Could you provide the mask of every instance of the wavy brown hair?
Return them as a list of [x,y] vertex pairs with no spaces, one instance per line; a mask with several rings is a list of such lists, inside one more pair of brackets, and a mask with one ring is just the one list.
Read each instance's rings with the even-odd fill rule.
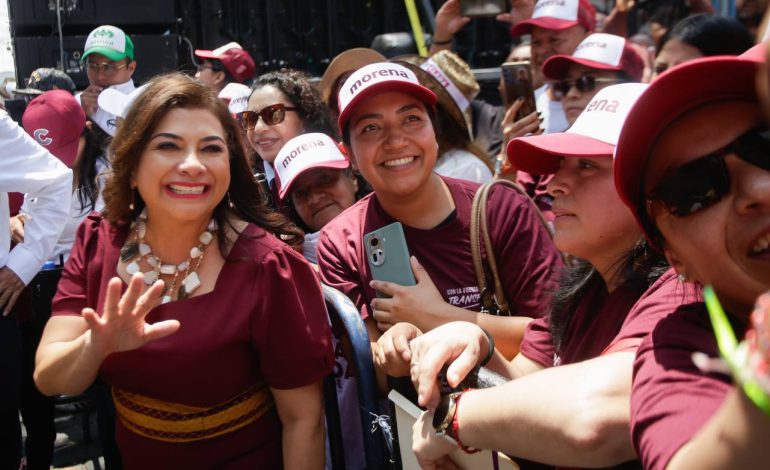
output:
[[[112,168],[103,193],[105,203],[104,216],[112,225],[125,227],[140,214],[145,204],[139,193],[130,186],[131,179],[155,129],[164,116],[172,109],[203,109],[212,113],[220,122],[224,130],[230,159],[230,183],[226,197],[216,206],[213,217],[217,221],[220,246],[224,253],[225,236],[223,229],[233,216],[257,225],[292,245],[300,245],[303,239],[302,232],[282,215],[269,208],[266,197],[252,174],[244,148],[240,130],[237,123],[230,114],[225,103],[204,85],[181,73],[171,73],[157,76],[148,82],[146,87],[133,103],[111,142],[109,152],[112,157]],[[128,208],[133,199],[134,210]]]

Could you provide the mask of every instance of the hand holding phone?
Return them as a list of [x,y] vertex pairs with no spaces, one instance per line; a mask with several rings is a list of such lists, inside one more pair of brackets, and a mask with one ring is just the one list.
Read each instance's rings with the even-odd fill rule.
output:
[[504,93],[505,107],[508,108],[519,98],[523,98],[524,102],[520,107],[516,115],[514,120],[518,120],[536,111],[536,106],[531,71],[531,66],[529,61],[519,61],[515,62],[506,62],[501,65],[501,69],[503,89]]
[[[389,225],[365,234],[363,240],[367,260],[373,279],[395,283],[400,285],[411,286],[417,284],[411,268],[409,254],[402,226],[398,221]],[[377,297],[388,297],[378,291]]]
[[469,17],[484,17],[495,16],[507,12],[507,4],[506,0],[460,0],[460,5],[461,15]]

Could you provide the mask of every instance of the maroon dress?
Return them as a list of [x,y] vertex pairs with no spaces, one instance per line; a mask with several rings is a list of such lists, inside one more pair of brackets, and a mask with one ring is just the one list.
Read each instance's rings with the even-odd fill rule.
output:
[[[209,408],[227,401],[260,382],[274,389],[292,389],[317,382],[332,371],[333,360],[327,316],[317,275],[303,258],[286,245],[256,226],[250,224],[239,237],[226,259],[212,292],[158,306],[147,315],[148,323],[171,319],[178,319],[182,327],[174,334],[131,351],[112,354],[102,364],[100,375],[110,386],[159,400],[195,407]],[[125,468],[282,468],[281,423],[273,405],[267,412],[246,426],[219,436],[188,442],[169,442],[145,437],[132,431],[118,417],[116,435]],[[102,311],[107,282],[115,275],[120,251],[128,231],[115,228],[97,216],[89,216],[79,229],[76,241],[60,282],[53,306],[53,315],[77,315],[87,306]]]

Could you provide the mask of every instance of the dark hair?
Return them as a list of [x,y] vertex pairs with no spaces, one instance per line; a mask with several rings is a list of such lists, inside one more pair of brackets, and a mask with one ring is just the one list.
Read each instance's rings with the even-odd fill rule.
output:
[[209,58],[204,60],[204,62],[210,62],[212,69],[212,71],[217,72],[223,72],[225,75],[225,85],[230,83],[237,82],[237,81],[224,66],[224,64],[218,59]]
[[469,138],[467,130],[461,128],[459,124],[449,113],[439,109],[437,112],[438,128],[435,129],[436,139],[439,145],[438,154],[439,158],[447,152],[456,149],[462,149],[474,155],[486,165],[493,173],[492,159]]
[[97,162],[101,160],[106,163],[106,159],[100,146],[96,135],[88,125],[83,130],[82,134],[85,138],[85,143],[82,155],[77,160],[73,166],[72,170],[77,182],[75,189],[79,204],[81,213],[94,211],[99,194],[97,166]]
[[[110,147],[112,157],[112,168],[104,190],[105,206],[104,215],[113,225],[124,226],[137,217],[144,207],[144,202],[139,193],[130,186],[131,177],[138,165],[141,156],[148,144],[153,131],[164,116],[173,109],[203,109],[212,113],[222,125],[230,158],[230,183],[227,194],[214,209],[214,218],[217,222],[220,247],[224,251],[227,240],[224,232],[225,224],[229,225],[231,217],[254,223],[292,245],[302,244],[302,232],[282,215],[271,210],[252,173],[245,153],[239,126],[230,114],[224,101],[220,99],[205,85],[182,73],[171,73],[157,76],[148,82],[145,88],[129,109],[124,121],[119,126]],[[133,200],[134,210],[128,208]]]
[[754,39],[750,31],[736,19],[707,13],[702,13],[685,18],[680,21],[661,38],[657,50],[658,54],[670,39],[676,39],[697,49],[705,56],[726,55],[740,55],[754,45]]
[[[588,261],[581,259],[575,259],[563,269],[558,288],[553,296],[550,307],[549,327],[556,351],[562,353],[569,338],[570,323],[586,293],[598,286],[605,288],[604,280],[597,270]],[[628,288],[639,298],[669,267],[663,254],[651,248],[643,237],[629,253],[618,261],[620,268],[615,275],[618,285]]]
[[271,86],[282,92],[296,108],[303,125],[303,133],[323,133],[329,135],[335,140],[339,138],[339,134],[334,124],[329,110],[322,99],[320,93],[310,81],[308,76],[303,72],[292,69],[282,69],[278,71],[266,73],[257,78],[251,89],[251,93],[265,86]]

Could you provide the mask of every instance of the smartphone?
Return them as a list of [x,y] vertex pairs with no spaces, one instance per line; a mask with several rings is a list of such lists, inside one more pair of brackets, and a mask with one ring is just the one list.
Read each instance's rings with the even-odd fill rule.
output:
[[516,62],[506,62],[501,65],[502,80],[504,91],[505,105],[506,109],[512,105],[518,98],[523,97],[525,101],[517,113],[515,119],[518,120],[536,111],[536,104],[532,82],[531,65],[529,61],[518,61]]
[[[391,282],[403,285],[415,285],[416,283],[410,264],[410,258],[402,226],[398,221],[389,225],[365,234],[363,240],[367,259],[373,279]],[[380,292],[376,292],[378,297],[388,297]]]
[[473,17],[479,17],[496,16],[507,11],[507,0],[460,0],[460,12],[462,16]]

